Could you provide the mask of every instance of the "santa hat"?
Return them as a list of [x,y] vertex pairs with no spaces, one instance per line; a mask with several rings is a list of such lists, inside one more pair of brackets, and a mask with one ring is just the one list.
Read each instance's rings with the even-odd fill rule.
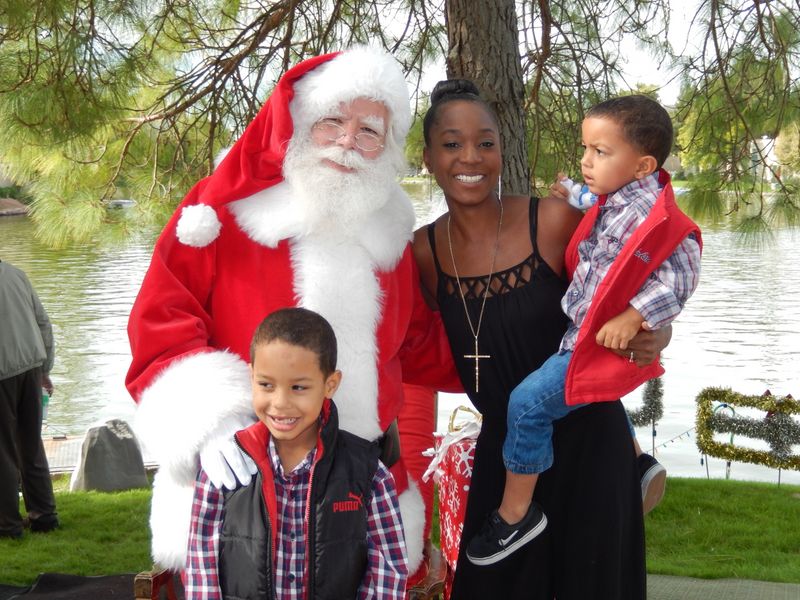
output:
[[282,168],[288,143],[294,131],[309,130],[314,123],[344,103],[363,97],[382,102],[390,110],[387,137],[395,146],[401,148],[411,123],[410,105],[407,84],[397,61],[385,51],[366,47],[357,48],[307,59],[285,73],[262,108],[212,174],[194,186],[182,203],[176,228],[177,236],[182,243],[197,247],[206,246],[218,236],[221,225],[216,213],[218,207],[248,197],[283,180]]

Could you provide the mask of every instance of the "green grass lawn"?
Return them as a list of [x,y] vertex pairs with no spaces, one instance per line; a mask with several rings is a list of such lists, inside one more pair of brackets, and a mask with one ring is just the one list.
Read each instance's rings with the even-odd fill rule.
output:
[[669,478],[667,492],[661,505],[646,518],[648,572],[704,578],[735,578],[800,583],[800,487],[792,486],[719,480]]
[[151,491],[147,489],[113,493],[58,491],[65,486],[66,478],[56,482],[56,503],[62,527],[47,534],[25,532],[21,540],[0,539],[0,583],[23,586],[32,584],[40,572],[54,572],[81,575],[97,575],[134,573],[150,568],[151,560],[149,551],[150,539],[148,522]]
[[[648,572],[704,578],[739,578],[800,583],[800,487],[732,481],[670,478],[666,495],[661,505],[646,518]],[[88,575],[134,573],[150,568],[148,519],[150,490],[140,490],[109,494],[90,492],[68,493],[62,479],[57,484],[57,502],[62,528],[47,534],[25,534],[21,541],[0,539],[0,584],[30,585],[41,571]]]

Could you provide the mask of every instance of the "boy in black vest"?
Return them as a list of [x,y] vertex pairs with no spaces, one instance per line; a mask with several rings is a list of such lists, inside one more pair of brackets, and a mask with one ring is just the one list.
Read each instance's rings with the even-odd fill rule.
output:
[[407,569],[403,532],[393,477],[378,459],[378,446],[338,429],[337,412],[331,399],[341,380],[342,374],[336,368],[337,343],[331,326],[322,316],[301,307],[272,312],[258,327],[252,339],[250,353],[254,410],[259,422],[235,434],[235,441],[259,468],[254,480],[231,491],[215,488],[201,468],[196,481],[186,569],[186,599],[257,598],[299,599],[356,598],[397,599],[405,596]]

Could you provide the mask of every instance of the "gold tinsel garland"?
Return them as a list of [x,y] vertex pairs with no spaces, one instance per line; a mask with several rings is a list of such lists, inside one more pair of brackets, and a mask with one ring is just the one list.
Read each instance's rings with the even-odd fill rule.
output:
[[[768,390],[763,396],[746,396],[726,388],[709,387],[701,391],[697,398],[697,424],[696,428],[697,444],[701,452],[719,458],[765,465],[772,468],[778,468],[800,470],[800,455],[791,453],[791,445],[800,444],[800,424],[791,415],[800,415],[800,402],[793,399],[791,395],[783,397],[772,396]],[[731,443],[720,443],[713,439],[714,433],[731,433],[765,441],[771,446],[769,451],[739,447]],[[715,414],[714,402],[719,406],[734,406],[754,408],[766,412],[765,418],[761,419]]]

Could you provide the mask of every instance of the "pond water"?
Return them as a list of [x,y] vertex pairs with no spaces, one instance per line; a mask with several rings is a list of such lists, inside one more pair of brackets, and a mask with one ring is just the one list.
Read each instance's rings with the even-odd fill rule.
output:
[[[800,291],[800,264],[795,255],[800,229],[776,229],[773,242],[759,248],[743,247],[737,235],[722,226],[704,224],[703,274],[698,289],[675,324],[672,342],[664,354],[664,412],[653,439],[650,426],[636,429],[643,448],[653,449],[672,475],[726,477],[726,461],[711,458],[702,465],[694,433],[697,394],[707,386],[728,387],[743,394],[758,395],[769,389],[775,394],[800,396],[800,312],[797,308]],[[0,217],[0,258],[26,270],[52,319],[57,343],[56,360],[52,376],[56,389],[50,404],[45,435],[80,434],[89,426],[113,418],[132,419],[135,407],[123,384],[130,357],[126,331],[128,314],[150,259],[156,229],[143,230],[126,239],[53,250],[44,247],[33,238],[33,226],[26,217]],[[440,195],[430,194],[426,182],[405,186],[414,201],[419,223],[427,222],[445,210]],[[749,480],[778,481],[778,470],[735,462],[730,467],[729,477]],[[443,394],[439,402],[439,428],[444,429],[455,406],[468,403],[466,396]],[[800,484],[800,472],[780,472],[781,482]],[[768,448],[762,442],[737,437],[734,443],[760,449]],[[633,410],[642,403],[638,390],[623,400]]]

